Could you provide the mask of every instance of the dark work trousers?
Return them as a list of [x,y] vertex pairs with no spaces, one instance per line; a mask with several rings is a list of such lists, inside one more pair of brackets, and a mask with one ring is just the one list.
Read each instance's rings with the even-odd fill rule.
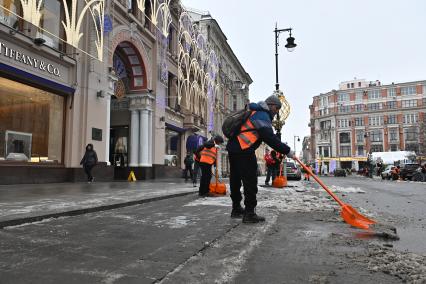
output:
[[199,174],[200,169],[199,164],[199,162],[198,161],[194,161],[193,177],[193,184],[195,185],[197,182],[197,178]]
[[184,177],[186,182],[188,178],[188,171],[189,173],[191,181],[193,178],[193,171],[191,166],[185,166],[184,173]]
[[207,195],[209,192],[209,187],[212,175],[211,169],[212,171],[212,165],[204,163],[199,163],[199,165],[201,169],[201,175],[199,191],[199,195]]
[[93,177],[91,173],[92,170],[94,166],[93,164],[84,164],[83,167],[86,174],[88,178],[88,181],[92,181]]
[[254,151],[253,153],[235,154],[229,153],[230,171],[230,181],[231,197],[233,204],[233,209],[239,206],[242,199],[241,191],[240,190],[242,184],[244,188],[244,203],[246,212],[253,213],[257,204],[256,195],[258,191],[257,186],[257,161]]
[[272,182],[273,182],[277,174],[277,171],[275,165],[267,165],[267,173],[265,183],[269,183],[270,178]]

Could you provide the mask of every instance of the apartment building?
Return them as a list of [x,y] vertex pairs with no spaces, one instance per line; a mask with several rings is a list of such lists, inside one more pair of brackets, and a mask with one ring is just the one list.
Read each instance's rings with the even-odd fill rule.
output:
[[367,81],[363,79],[353,79],[355,80],[339,83],[339,90],[332,90],[326,93],[313,97],[313,102],[310,106],[311,156],[318,164],[326,164],[330,170],[337,167],[358,169],[365,163],[368,153],[373,152],[400,151],[400,150],[413,151],[419,156],[426,156],[425,134],[426,116],[426,81],[418,81],[384,85],[377,81]]

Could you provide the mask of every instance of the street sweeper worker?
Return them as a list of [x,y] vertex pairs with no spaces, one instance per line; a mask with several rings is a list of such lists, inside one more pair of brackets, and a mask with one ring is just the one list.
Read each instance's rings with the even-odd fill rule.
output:
[[[276,95],[272,95],[265,100],[258,103],[250,103],[248,107],[251,113],[247,120],[243,123],[237,134],[229,139],[226,147],[229,155],[230,169],[230,187],[232,203],[232,207],[231,218],[243,218],[242,223],[256,223],[265,221],[265,218],[256,214],[255,210],[257,203],[256,195],[258,190],[257,187],[257,161],[255,151],[260,145],[263,142],[278,152],[284,154],[290,158],[294,158],[294,152],[275,135],[272,128],[272,122],[273,118],[279,111],[281,107],[281,103],[279,99]],[[242,196],[240,190],[242,184],[244,188],[244,200],[245,210],[241,205]]]
[[210,196],[209,193],[209,187],[212,175],[212,166],[216,164],[217,154],[217,146],[221,145],[224,141],[223,136],[217,135],[206,142],[196,150],[195,154],[199,163],[199,167],[201,168],[201,176],[199,190],[199,197],[206,197]]

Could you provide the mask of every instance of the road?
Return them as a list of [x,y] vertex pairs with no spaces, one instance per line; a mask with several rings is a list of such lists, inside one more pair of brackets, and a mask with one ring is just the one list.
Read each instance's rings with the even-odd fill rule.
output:
[[207,198],[199,199],[196,194],[111,210],[70,217],[65,217],[12,227],[0,230],[0,283],[222,283],[360,283],[400,283],[404,281],[426,283],[425,212],[426,184],[373,180],[355,177],[342,178],[324,178],[325,183],[331,186],[343,200],[377,221],[396,226],[400,239],[398,241],[374,237],[343,223],[338,213],[339,207],[313,182],[291,182],[292,187],[285,189],[260,188],[258,212],[268,218],[264,224],[247,225],[229,217],[231,203],[229,197]]

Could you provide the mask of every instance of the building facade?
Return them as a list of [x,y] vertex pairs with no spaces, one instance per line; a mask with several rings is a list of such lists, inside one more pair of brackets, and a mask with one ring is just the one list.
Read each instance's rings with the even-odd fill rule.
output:
[[[192,18],[199,29],[200,33],[203,35],[212,51],[216,54],[218,61],[218,69],[215,95],[213,100],[212,108],[208,110],[208,124],[207,128],[209,135],[223,135],[221,127],[226,116],[238,110],[243,109],[249,101],[249,85],[253,82],[250,76],[245,70],[230,46],[225,35],[221,29],[218,23],[208,12],[204,12],[191,9],[189,11]],[[229,176],[229,161],[226,150],[223,148],[220,152],[218,161],[219,167],[219,174],[225,176]]]
[[313,102],[310,106],[311,154],[318,165],[326,164],[330,170],[337,168],[352,168],[357,170],[364,165],[368,153],[375,152],[398,151],[402,150],[415,152],[419,156],[426,156],[425,134],[426,90],[426,81],[420,81],[383,85],[378,81],[356,80],[341,83],[338,90],[334,90],[314,97]]
[[80,163],[87,144],[92,143],[98,155],[99,165],[94,169],[97,180],[126,179],[131,169],[135,172],[138,179],[180,175],[184,156],[212,135],[216,126],[216,102],[220,95],[219,57],[209,46],[206,39],[179,1],[143,0],[86,1],[68,0],[65,6],[63,1],[44,1],[40,6],[36,0],[22,1],[0,1],[0,83],[2,87],[0,100],[0,183],[18,183],[61,182],[83,180],[84,176]]

